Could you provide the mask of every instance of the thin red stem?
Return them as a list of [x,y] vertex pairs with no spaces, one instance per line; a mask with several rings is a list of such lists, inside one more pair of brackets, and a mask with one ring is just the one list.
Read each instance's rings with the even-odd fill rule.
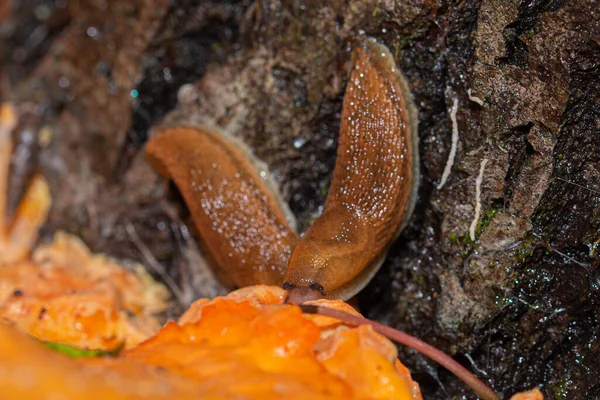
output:
[[334,318],[356,325],[369,325],[373,327],[375,331],[401,344],[411,348],[421,353],[432,360],[438,363],[451,372],[471,388],[484,400],[500,400],[499,396],[488,386],[476,377],[469,371],[445,353],[422,341],[412,336],[400,331],[371,320],[344,312],[320,306],[306,305],[301,305],[302,312],[317,314]]

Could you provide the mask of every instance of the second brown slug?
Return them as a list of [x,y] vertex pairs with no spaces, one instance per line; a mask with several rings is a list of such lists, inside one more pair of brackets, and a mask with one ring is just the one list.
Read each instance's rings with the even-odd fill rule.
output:
[[248,150],[241,144],[219,132],[206,128],[182,127],[168,130],[151,140],[146,147],[146,154],[153,165],[159,172],[170,177],[177,185],[185,201],[203,241],[219,268],[223,269],[236,286],[241,287],[257,284],[280,285],[285,271],[290,254],[298,239],[276,195],[268,186],[268,182],[257,169]]
[[415,202],[419,173],[416,112],[411,100],[407,84],[394,62],[393,57],[385,46],[365,40],[354,54],[353,69],[347,86],[343,104],[336,164],[323,212],[301,239],[292,254],[284,280],[284,288],[289,290],[288,301],[298,303],[322,297],[348,299],[358,292],[368,283],[381,264],[391,243],[396,239],[412,214]]
[[287,224],[276,197],[263,182],[253,163],[248,160],[250,154],[222,133],[204,128],[179,128],[166,130],[148,143],[147,154],[155,166],[173,179],[182,193],[196,225],[212,256],[238,286],[262,283],[283,285],[289,292],[288,301],[298,303],[321,297],[348,299],[363,288],[381,265],[389,247],[406,224],[414,208],[418,179],[417,120],[406,82],[394,62],[393,57],[385,46],[364,39],[354,52],[353,67],[344,98],[337,159],[330,188],[322,214],[299,241],[296,234]]

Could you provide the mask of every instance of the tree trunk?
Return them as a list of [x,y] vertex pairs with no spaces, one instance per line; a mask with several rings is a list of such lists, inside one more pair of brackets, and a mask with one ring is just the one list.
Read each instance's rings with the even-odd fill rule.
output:
[[[77,233],[96,251],[165,266],[183,306],[195,297],[219,294],[222,289],[200,263],[184,205],[172,189],[165,198],[165,184],[146,163],[142,149],[149,135],[159,126],[210,124],[244,140],[268,166],[304,231],[324,202],[334,163],[341,108],[353,39],[368,35],[387,45],[408,79],[419,113],[421,177],[419,200],[411,223],[393,247],[382,269],[359,297],[360,309],[369,316],[409,332],[450,353],[505,395],[541,384],[548,398],[590,399],[600,397],[600,123],[600,4],[594,0],[485,0],[456,2],[379,0],[234,0],[40,1],[26,0],[0,4],[0,101],[13,101],[24,116],[37,121],[40,149],[21,138],[22,148],[34,151],[37,157],[13,160],[17,178],[10,190],[14,197],[36,164],[52,184],[54,203],[46,234],[62,229]],[[410,350],[400,354],[420,382],[426,399],[442,399],[472,394],[446,372]],[[452,109],[455,102],[458,133],[457,152],[447,181],[439,185],[452,146]]]

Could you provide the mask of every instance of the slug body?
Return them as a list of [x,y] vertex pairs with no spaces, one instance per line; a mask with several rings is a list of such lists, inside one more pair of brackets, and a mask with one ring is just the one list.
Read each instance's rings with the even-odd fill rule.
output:
[[165,131],[150,141],[145,150],[150,161],[157,170],[173,180],[182,194],[202,239],[219,268],[223,269],[236,286],[240,287],[258,284],[280,285],[292,250],[299,238],[290,225],[275,193],[268,187],[268,183],[253,163],[249,151],[239,143],[221,133],[202,127],[193,128],[183,127]]
[[387,48],[365,40],[354,54],[354,65],[344,96],[336,163],[330,188],[322,214],[302,237],[292,254],[284,280],[284,288],[289,290],[288,302],[299,303],[321,297],[348,299],[364,287],[379,268],[391,243],[396,239],[410,217],[414,208],[418,182],[417,118],[406,83]]
[[149,142],[146,151],[151,162],[160,171],[174,180],[185,200],[202,238],[219,267],[229,275],[237,286],[260,284],[282,284],[289,291],[288,302],[299,303],[321,297],[348,299],[364,287],[379,268],[390,245],[406,224],[414,208],[418,178],[417,120],[407,85],[386,47],[364,40],[354,54],[354,66],[345,92],[336,164],[331,185],[322,214],[300,240],[288,223],[277,196],[261,177],[269,174],[259,173],[249,151],[222,133],[205,128],[178,128],[167,130]]

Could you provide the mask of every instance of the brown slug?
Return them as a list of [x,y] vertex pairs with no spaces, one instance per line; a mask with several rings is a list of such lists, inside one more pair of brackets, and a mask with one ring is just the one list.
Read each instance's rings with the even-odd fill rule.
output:
[[300,240],[287,223],[274,194],[267,187],[248,158],[250,153],[219,132],[204,128],[179,128],[166,130],[148,143],[146,152],[154,165],[175,182],[182,194],[202,237],[219,266],[227,272],[238,286],[257,284],[282,284],[289,291],[288,302],[299,303],[319,297],[348,299],[364,287],[380,266],[390,245],[406,224],[414,207],[418,179],[417,120],[406,82],[395,65],[392,55],[385,46],[364,40],[354,52],[354,64],[344,97],[336,165],[323,212]]
[[348,299],[364,287],[379,268],[389,247],[407,223],[414,207],[419,176],[417,138],[417,120],[407,84],[394,62],[393,57],[385,46],[365,40],[355,51],[353,69],[347,85],[343,103],[337,157],[332,181],[322,214],[305,233],[292,253],[284,280],[284,288],[289,290],[288,301],[298,303],[322,297]]
[[236,286],[241,287],[257,284],[280,285],[292,250],[296,244],[298,236],[288,222],[275,194],[251,160],[250,152],[232,138],[203,127],[192,128],[181,127],[168,130],[154,138],[147,144],[146,153],[150,161],[159,172],[171,178],[179,188],[204,243],[219,267],[225,270]]

